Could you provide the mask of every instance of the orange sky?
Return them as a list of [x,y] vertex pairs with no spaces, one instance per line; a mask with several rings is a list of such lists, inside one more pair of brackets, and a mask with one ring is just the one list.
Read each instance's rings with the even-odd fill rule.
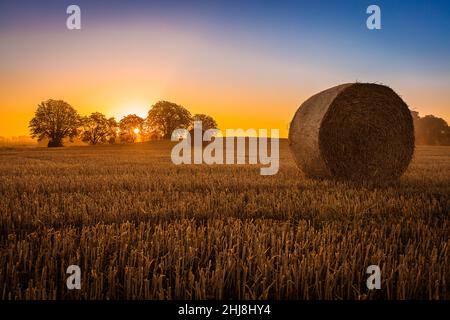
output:
[[[358,58],[339,61],[303,58],[267,44],[242,40],[246,37],[224,39],[209,34],[200,28],[193,27],[185,29],[161,24],[145,28],[148,22],[136,21],[115,29],[112,24],[93,25],[89,30],[69,31],[62,28],[46,28],[40,31],[30,28],[14,29],[1,33],[0,124],[0,136],[11,136],[28,135],[28,124],[38,103],[50,98],[66,100],[84,115],[96,111],[119,118],[127,114],[145,116],[151,105],[159,100],[168,100],[185,106],[193,113],[205,113],[214,117],[222,130],[229,128],[279,128],[281,137],[287,137],[287,126],[299,105],[310,96],[329,87],[346,82],[381,82],[390,86],[399,93],[408,104],[422,115],[431,114],[450,120],[450,91],[448,87],[450,77],[444,73],[438,74],[427,70],[426,66],[398,69],[369,68],[363,60],[363,51]],[[369,60],[377,55],[368,54]]]

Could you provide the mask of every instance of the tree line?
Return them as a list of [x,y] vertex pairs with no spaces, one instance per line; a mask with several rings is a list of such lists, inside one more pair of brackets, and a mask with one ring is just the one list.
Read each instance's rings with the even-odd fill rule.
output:
[[418,112],[412,110],[411,112],[413,118],[415,133],[415,140],[417,145],[450,145],[450,128],[445,120],[441,118],[436,117],[432,115],[427,115],[423,117],[420,117]]
[[31,137],[40,140],[48,139],[48,147],[61,147],[65,138],[71,141],[76,138],[93,145],[108,143],[112,144],[117,142],[126,143],[134,143],[139,135],[143,141],[155,139],[170,139],[173,131],[178,128],[192,129],[194,121],[202,121],[203,130],[218,128],[217,122],[210,115],[200,114],[192,115],[185,107],[168,101],[159,101],[151,107],[145,119],[134,114],[127,115],[118,122],[114,117],[108,118],[100,112],[94,112],[87,116],[81,116],[68,102],[50,99],[39,104],[33,118],[29,124]]
[[[48,147],[58,147],[63,145],[63,140],[68,138],[71,142],[76,138],[93,145],[108,143],[134,143],[139,136],[143,141],[157,139],[170,139],[172,133],[176,128],[192,129],[193,122],[197,120],[202,121],[203,131],[218,127],[217,122],[210,116],[203,114],[191,114],[185,107],[168,101],[159,101],[152,106],[146,118],[131,114],[124,117],[119,121],[112,117],[108,118],[100,112],[94,112],[87,116],[80,116],[73,106],[62,100],[50,99],[39,104],[34,116],[29,125],[31,137],[40,140],[48,139]],[[445,120],[431,115],[420,117],[417,111],[410,111],[414,122],[416,145],[450,145],[450,128]]]

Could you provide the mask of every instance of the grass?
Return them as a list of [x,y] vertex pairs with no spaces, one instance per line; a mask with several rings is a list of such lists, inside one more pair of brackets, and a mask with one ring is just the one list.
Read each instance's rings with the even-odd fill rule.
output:
[[[281,141],[280,173],[273,176],[260,176],[258,166],[250,165],[173,165],[170,160],[170,142],[156,142],[128,145],[51,149],[41,148],[0,148],[0,299],[357,299],[450,299],[450,147],[417,147],[414,161],[399,183],[394,185],[354,185],[342,182],[309,180],[303,177],[291,158],[286,141]],[[82,272],[82,290],[66,289],[66,267],[72,264],[80,265]],[[370,291],[366,288],[366,268],[372,264],[380,265],[382,289]]]

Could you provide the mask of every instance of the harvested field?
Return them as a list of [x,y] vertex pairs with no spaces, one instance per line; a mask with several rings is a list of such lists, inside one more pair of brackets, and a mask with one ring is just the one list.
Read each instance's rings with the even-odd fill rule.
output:
[[[280,143],[280,170],[275,176],[261,176],[256,165],[195,165],[175,166],[170,161],[170,143],[154,142],[123,146],[72,147],[54,150],[41,148],[0,149],[0,299],[227,299],[450,299],[450,147],[417,147],[412,164],[398,183],[382,185],[357,185],[336,181],[307,179],[300,172],[291,156],[287,141]],[[80,265],[82,272],[82,290],[68,291],[65,270],[70,263]],[[369,291],[366,287],[366,268],[372,264],[380,265],[382,290]]]

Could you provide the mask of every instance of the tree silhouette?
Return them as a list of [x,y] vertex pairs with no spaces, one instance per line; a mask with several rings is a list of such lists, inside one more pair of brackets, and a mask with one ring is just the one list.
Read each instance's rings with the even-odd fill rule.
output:
[[[201,121],[202,123],[202,138],[205,131],[206,131],[210,129],[217,129],[218,125],[216,121],[210,116],[203,114],[195,114],[192,118],[192,123],[191,128],[189,131],[191,138],[191,143],[194,144],[194,140],[193,138],[195,133],[194,130],[194,122],[197,121]],[[208,142],[203,142],[203,146],[204,145],[208,144]]]
[[87,142],[93,145],[100,143],[104,143],[110,141],[116,137],[116,130],[117,124],[114,118],[107,119],[106,116],[99,112],[95,112],[88,116],[82,118],[82,126],[83,130],[81,135],[82,141]]
[[119,130],[119,125],[115,118],[113,117],[112,117],[108,119],[108,124],[110,129],[110,133],[108,137],[108,143],[113,144],[117,141],[116,140]]
[[211,129],[217,129],[218,125],[217,123],[211,116],[203,114],[195,114],[193,117],[193,121],[201,121],[202,123],[202,130],[205,131]]
[[120,138],[122,142],[133,143],[136,139],[138,135],[139,134],[135,132],[136,128],[140,133],[143,129],[144,121],[144,119],[134,114],[130,115],[128,115],[121,119],[119,123],[120,134]]
[[447,123],[444,119],[436,117],[432,115],[428,115],[424,117],[419,117],[417,111],[413,116],[415,131],[416,144],[431,145],[450,145],[450,129]]
[[191,125],[192,119],[190,112],[184,107],[171,102],[165,101],[160,101],[152,106],[152,109],[148,113],[147,121],[148,127],[152,128],[160,132],[161,136],[165,139],[170,139],[172,133],[175,129],[182,128],[187,129]]
[[73,138],[77,136],[80,123],[80,118],[76,110],[66,102],[61,100],[54,100],[50,99],[39,104],[34,117],[29,124],[30,131],[33,138],[37,138],[39,142],[45,138],[49,138],[48,147],[59,147],[63,146],[63,139],[68,137],[72,141]]

